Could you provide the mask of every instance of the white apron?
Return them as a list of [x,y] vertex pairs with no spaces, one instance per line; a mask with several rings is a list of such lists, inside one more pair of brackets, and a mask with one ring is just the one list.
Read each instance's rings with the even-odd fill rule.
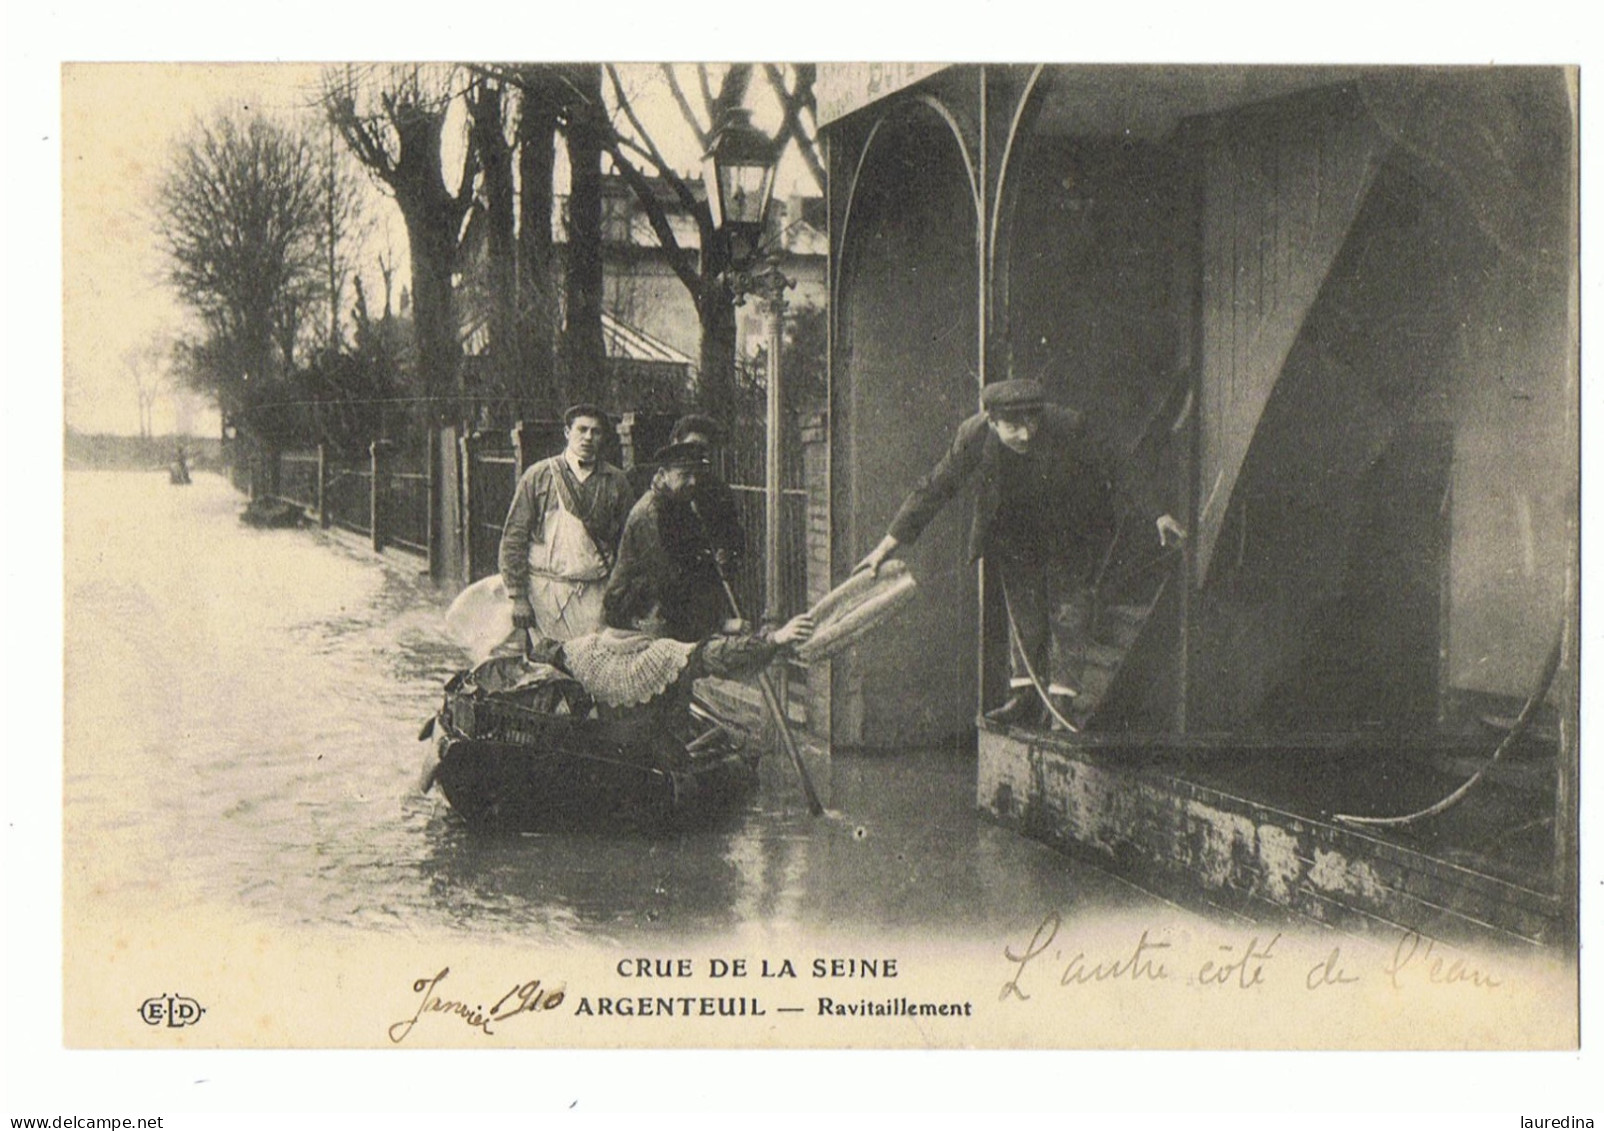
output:
[[[599,630],[602,626],[602,600],[609,569],[581,521],[563,507],[560,491],[554,491],[544,519],[541,540],[530,545],[528,595],[537,619],[536,635],[564,641]],[[462,590],[445,614],[446,636],[469,652],[475,665],[490,657],[523,655],[528,634],[513,627],[511,602],[500,573],[486,577]]]
[[553,491],[551,505],[547,507],[541,541],[531,543],[529,555],[529,600],[534,609],[540,635],[562,642],[602,628],[602,600],[609,569],[582,522],[564,508],[560,491]]

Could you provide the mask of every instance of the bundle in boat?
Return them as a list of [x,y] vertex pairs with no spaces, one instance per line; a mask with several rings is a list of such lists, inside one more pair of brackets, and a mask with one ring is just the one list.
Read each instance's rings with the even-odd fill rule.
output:
[[917,582],[902,561],[893,559],[883,563],[877,574],[866,571],[854,575],[831,591],[809,611],[815,622],[815,631],[810,639],[798,646],[795,653],[805,662],[825,659],[854,643],[886,621],[913,598]]

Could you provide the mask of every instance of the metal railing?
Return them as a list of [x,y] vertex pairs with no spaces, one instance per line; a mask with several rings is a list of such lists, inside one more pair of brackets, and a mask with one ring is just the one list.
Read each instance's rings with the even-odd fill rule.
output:
[[409,551],[427,556],[429,552],[430,509],[430,477],[427,472],[412,472],[393,470],[388,475],[388,495],[385,511],[384,533],[385,542]]
[[466,580],[471,582],[499,571],[499,550],[502,531],[521,469],[517,451],[513,448],[490,448],[483,446],[483,437],[471,437],[464,441],[463,472],[467,553]]
[[318,491],[320,460],[317,451],[307,452],[286,452],[280,454],[277,479],[277,496],[300,506],[310,513],[316,514],[319,508]]
[[408,465],[419,462],[410,453],[397,454],[387,440],[372,444],[366,457],[335,452],[328,448],[277,453],[272,472],[276,496],[302,507],[325,527],[336,527],[368,537],[376,550],[392,545],[425,556],[429,553],[430,532],[431,478],[426,466],[414,471]]

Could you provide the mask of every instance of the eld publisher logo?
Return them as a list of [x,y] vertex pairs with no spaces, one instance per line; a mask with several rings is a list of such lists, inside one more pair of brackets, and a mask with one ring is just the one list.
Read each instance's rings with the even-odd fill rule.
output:
[[156,1026],[164,1024],[168,1027],[179,1028],[197,1023],[207,1010],[192,999],[175,995],[164,995],[148,999],[142,1003],[139,1010],[140,1016],[148,1026]]

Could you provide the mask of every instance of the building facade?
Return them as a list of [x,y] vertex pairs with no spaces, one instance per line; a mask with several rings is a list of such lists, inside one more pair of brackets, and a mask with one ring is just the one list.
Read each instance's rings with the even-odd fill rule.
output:
[[[1130,470],[1191,532],[1181,553],[1163,555],[1152,530],[1123,526],[1099,585],[1110,624],[1100,640],[1099,708],[1079,747],[1119,741],[1174,749],[1262,742],[1300,748],[1377,739],[1376,765],[1447,744],[1518,711],[1559,649],[1559,675],[1537,696],[1556,737],[1544,835],[1554,838],[1546,897],[1562,899],[1573,850],[1578,428],[1574,75],[1559,69],[1479,69],[821,65],[820,104],[830,163],[830,561],[837,580],[879,539],[912,481],[934,464],[987,382],[1028,375],[1077,408],[1123,453]],[[965,559],[966,506],[953,504],[906,554],[924,595],[910,614],[833,666],[826,713],[832,742],[866,747],[965,740],[1006,676],[1006,626],[996,585]],[[984,796],[987,759],[1008,745],[981,727],[983,803],[1007,817],[1012,802]],[[1038,756],[1035,738],[1015,742],[1019,766]]]

